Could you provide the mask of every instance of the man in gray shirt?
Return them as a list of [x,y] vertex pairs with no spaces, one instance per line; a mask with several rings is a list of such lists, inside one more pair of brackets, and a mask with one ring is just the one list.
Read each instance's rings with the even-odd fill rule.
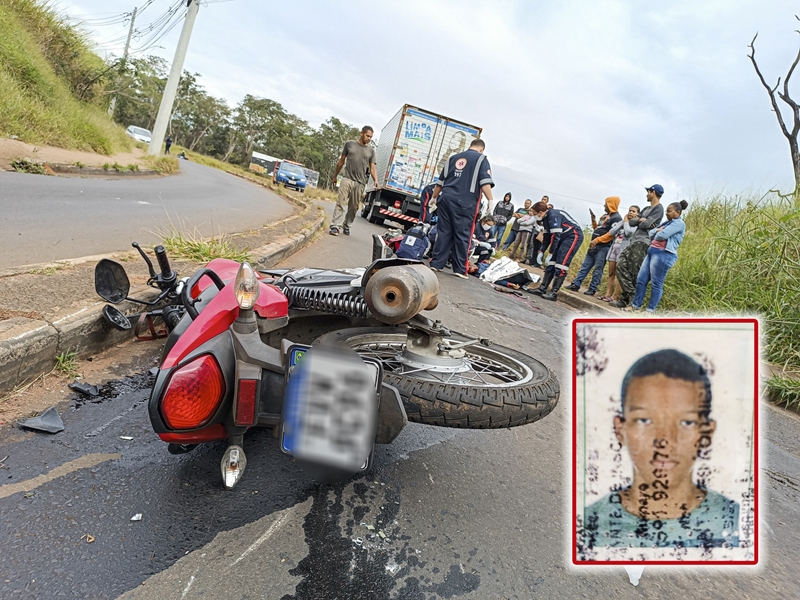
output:
[[615,307],[623,308],[629,305],[634,295],[638,273],[645,258],[650,244],[649,230],[659,226],[664,215],[664,207],[659,203],[665,189],[659,183],[645,189],[650,205],[641,211],[639,217],[629,219],[629,226],[637,229],[630,243],[623,251],[619,257],[617,264],[617,278],[622,291],[618,300],[610,304]]
[[367,175],[369,171],[377,189],[378,183],[376,167],[376,156],[374,148],[369,144],[373,134],[373,129],[369,126],[363,126],[358,141],[346,141],[334,174],[334,182],[344,166],[343,177],[339,187],[337,201],[330,230],[330,235],[338,235],[341,229],[345,235],[350,235],[350,227],[355,219],[355,215],[364,196],[364,189],[367,182]]

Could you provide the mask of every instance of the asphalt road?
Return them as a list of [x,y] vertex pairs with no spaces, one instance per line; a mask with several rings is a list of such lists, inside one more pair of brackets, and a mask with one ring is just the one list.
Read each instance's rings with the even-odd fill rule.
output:
[[[553,413],[539,423],[507,430],[465,431],[410,424],[392,445],[378,448],[374,473],[339,485],[321,486],[308,479],[265,430],[246,436],[247,474],[234,491],[224,491],[219,480],[219,463],[225,444],[208,445],[184,456],[171,456],[151,432],[145,409],[150,381],[146,373],[108,387],[105,401],[60,409],[67,429],[54,436],[0,429],[0,457],[8,455],[0,472],[0,598],[130,598],[151,600],[204,598],[325,600],[462,598],[472,600],[547,598],[797,598],[796,575],[800,546],[796,532],[800,492],[800,421],[794,416],[772,408],[763,408],[762,566],[756,569],[646,569],[638,587],[632,587],[622,567],[578,570],[569,566],[569,380],[565,375],[569,319],[578,313],[562,305],[499,294],[474,279],[464,281],[442,272],[440,304],[433,314],[455,329],[490,336],[497,342],[534,355],[562,375],[562,401]],[[368,234],[381,229],[358,219],[352,237],[325,238],[288,260],[291,265],[362,266],[369,260]],[[371,535],[362,522],[384,531],[386,538]],[[144,516],[138,523],[129,519],[138,512]]]
[[180,160],[180,172],[172,176],[146,179],[131,177],[112,179],[49,177],[11,172],[0,172],[0,216],[3,233],[0,237],[0,268],[39,263],[130,249],[131,242],[150,243],[161,241],[161,233],[169,232],[170,227],[185,235],[211,236],[254,228],[293,215],[293,206],[284,199],[255,184],[212,168]]

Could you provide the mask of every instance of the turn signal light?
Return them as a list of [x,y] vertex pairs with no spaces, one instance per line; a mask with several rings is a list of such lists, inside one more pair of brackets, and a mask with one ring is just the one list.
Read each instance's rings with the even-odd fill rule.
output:
[[234,286],[235,294],[237,302],[240,308],[244,310],[253,308],[259,296],[260,288],[259,281],[254,270],[247,262],[243,262],[240,267],[236,276]]
[[161,413],[166,425],[173,430],[195,429],[204,425],[210,420],[224,398],[225,390],[224,380],[220,367],[212,355],[203,355],[181,367],[172,374],[161,404]]

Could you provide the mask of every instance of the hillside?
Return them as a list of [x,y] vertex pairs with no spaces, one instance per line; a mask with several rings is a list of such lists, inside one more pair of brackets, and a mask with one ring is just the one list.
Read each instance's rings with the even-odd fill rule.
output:
[[92,51],[82,34],[59,17],[48,2],[33,0],[1,0],[0,5],[0,130],[0,137],[17,136],[20,140],[33,144],[94,151],[106,155],[132,149],[131,140],[105,114],[106,95],[104,78],[109,66]]

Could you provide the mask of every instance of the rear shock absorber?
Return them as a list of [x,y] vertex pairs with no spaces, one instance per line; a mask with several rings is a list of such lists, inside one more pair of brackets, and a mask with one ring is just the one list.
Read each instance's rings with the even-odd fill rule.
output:
[[357,318],[367,318],[370,313],[363,298],[345,293],[326,292],[321,290],[296,286],[291,286],[286,288],[284,292],[288,299],[290,307],[317,310],[334,314]]

